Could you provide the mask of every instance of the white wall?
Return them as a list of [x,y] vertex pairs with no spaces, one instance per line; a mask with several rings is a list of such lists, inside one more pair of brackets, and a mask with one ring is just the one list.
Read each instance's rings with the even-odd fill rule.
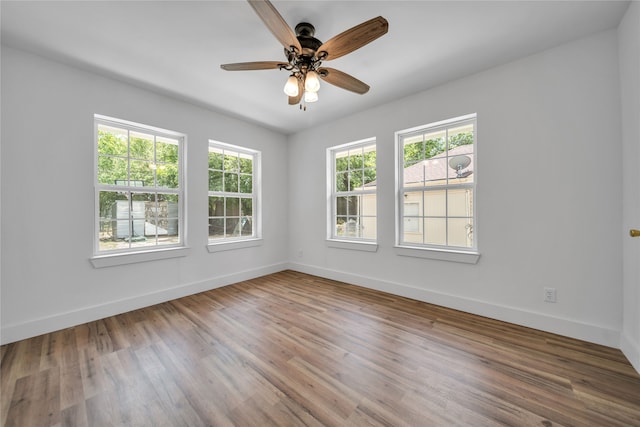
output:
[[[616,30],[586,38],[450,83],[422,93],[291,136],[289,152],[290,196],[290,257],[295,269],[391,292],[561,334],[617,347],[622,323],[622,270],[621,215],[622,193],[620,108]],[[480,259],[477,265],[396,256],[394,249],[394,131],[475,112],[477,116],[477,200]],[[378,143],[378,218],[379,250],[374,253],[326,247],[326,168],[324,160],[326,147],[375,136]],[[543,302],[543,287],[557,287],[557,304]]]
[[[332,123],[287,137],[172,99],[3,46],[2,53],[2,227],[1,316],[4,343],[289,267],[618,348],[623,324],[622,157],[617,32],[609,31],[546,51]],[[182,258],[100,269],[90,265],[93,228],[93,113],[102,114],[187,133],[189,255]],[[394,131],[474,112],[478,113],[478,195],[480,262],[476,265],[401,257],[394,252]],[[206,252],[206,150],[208,138],[251,147],[263,151],[264,244],[260,247],[213,254]],[[326,247],[326,203],[325,148],[373,136],[378,137],[379,249],[374,253]],[[637,353],[639,304],[625,301],[624,329],[630,349]],[[558,303],[543,303],[542,290],[546,285],[558,288]],[[622,102],[625,114],[637,114],[632,101]],[[624,287],[625,295],[640,295],[637,284]],[[625,138],[637,138],[631,125],[625,125]],[[638,83],[623,73],[623,86]],[[628,75],[635,69],[621,61],[621,68]],[[288,158],[288,168],[282,168],[281,158]],[[288,181],[289,196],[280,186]]]
[[[9,342],[222,285],[284,269],[287,261],[287,195],[280,187],[288,175],[280,165],[287,155],[287,142],[283,135],[119,82],[3,46],[2,51],[2,272],[2,343]],[[94,203],[93,176],[93,113],[101,114],[186,133],[188,240],[191,251],[186,257],[99,269],[94,269],[88,260],[92,256]],[[207,253],[207,145],[210,138],[259,150],[263,152],[263,246],[220,253]]]
[[622,114],[623,168],[624,172],[623,187],[623,226],[622,233],[625,237],[623,241],[624,258],[623,277],[623,319],[621,348],[636,369],[640,372],[640,238],[631,238],[628,234],[630,228],[640,229],[640,148],[640,2],[632,2],[619,27],[619,47]]

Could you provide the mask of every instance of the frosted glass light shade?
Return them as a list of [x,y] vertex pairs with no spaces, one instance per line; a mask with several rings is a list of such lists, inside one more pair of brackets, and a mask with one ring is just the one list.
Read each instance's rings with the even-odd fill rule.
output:
[[291,97],[295,97],[299,95],[298,81],[296,77],[292,75],[288,78],[288,79],[284,87],[284,93]]
[[305,91],[304,96],[304,98],[305,102],[310,103],[318,101],[318,96],[317,92],[315,92]]
[[320,86],[320,81],[318,75],[315,71],[311,70],[306,73],[305,84],[305,90],[309,92],[316,92],[319,90]]

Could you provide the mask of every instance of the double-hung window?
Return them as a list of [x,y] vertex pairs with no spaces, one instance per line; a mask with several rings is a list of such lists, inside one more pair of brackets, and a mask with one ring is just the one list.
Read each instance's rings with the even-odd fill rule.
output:
[[377,237],[377,208],[376,139],[370,139],[364,140],[328,149],[329,175],[329,225],[328,236],[330,240],[349,240],[359,242],[375,242]]
[[96,157],[96,173],[95,186],[96,208],[95,255],[131,253],[184,246],[183,220],[184,210],[183,147],[185,135],[175,132],[97,115],[94,117]]
[[246,148],[214,141],[210,141],[208,156],[208,216],[209,244],[226,243],[260,238],[260,193],[259,189],[260,179],[260,152]]
[[396,133],[398,156],[398,207],[398,246],[403,247],[452,250],[462,252],[477,252],[476,208],[476,185],[477,179],[476,156],[476,115],[466,116],[402,131]]

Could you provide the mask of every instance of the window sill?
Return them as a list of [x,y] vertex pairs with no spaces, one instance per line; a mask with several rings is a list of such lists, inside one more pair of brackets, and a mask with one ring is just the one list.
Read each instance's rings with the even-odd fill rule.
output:
[[234,241],[229,241],[217,243],[210,243],[206,246],[209,253],[213,253],[231,250],[241,249],[245,248],[261,246],[263,241],[260,237],[259,239],[254,239]]
[[94,268],[101,268],[129,264],[159,260],[181,257],[187,256],[190,252],[190,248],[186,247],[177,247],[175,248],[159,249],[137,252],[110,254],[93,256],[90,261]]
[[472,264],[477,264],[480,257],[480,253],[441,249],[426,248],[422,248],[402,246],[395,246],[396,254],[400,256],[413,257],[438,260],[463,263]]
[[374,242],[362,242],[339,240],[327,240],[327,246],[333,248],[334,248],[363,251],[370,252],[377,252],[378,244]]

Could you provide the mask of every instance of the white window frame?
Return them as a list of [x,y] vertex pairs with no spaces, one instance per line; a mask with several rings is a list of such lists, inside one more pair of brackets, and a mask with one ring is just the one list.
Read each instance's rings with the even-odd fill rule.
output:
[[[327,245],[330,247],[375,252],[377,249],[378,228],[377,221],[377,186],[373,189],[365,189],[357,191],[337,191],[336,178],[336,154],[348,150],[360,149],[369,146],[374,146],[377,153],[377,142],[375,137],[364,139],[340,145],[327,148]],[[338,236],[335,229],[337,221],[336,214],[337,197],[350,196],[365,196],[373,194],[376,198],[376,238],[372,239],[363,237],[353,236]],[[375,169],[377,173],[377,156]]]
[[[208,241],[207,248],[210,253],[243,248],[258,246],[262,244],[262,232],[261,167],[261,161],[262,155],[260,151],[236,145],[226,143],[214,140],[209,140],[208,148],[213,148],[225,151],[230,151],[252,157],[252,193],[245,193],[222,191],[212,191],[208,189],[207,198],[207,210],[209,206],[209,197],[225,197],[252,198],[253,235],[248,236],[237,236],[212,239],[208,234]],[[210,218],[207,213],[207,230],[209,230],[209,222]],[[209,178],[209,168],[207,168],[207,181]]]
[[[396,244],[395,248],[397,255],[474,264],[478,262],[480,255],[478,248],[478,222],[477,215],[478,211],[477,194],[478,172],[477,114],[469,114],[458,117],[395,132],[396,180]],[[407,242],[403,241],[405,222],[404,212],[405,204],[405,192],[430,191],[427,186],[411,187],[404,187],[404,139],[420,133],[435,132],[466,124],[472,122],[474,130],[473,154],[474,160],[473,179],[471,183],[460,184],[456,183],[449,183],[438,187],[438,190],[469,189],[473,192],[473,238],[471,247],[467,247]],[[448,222],[449,216],[444,215]],[[419,223],[420,230],[423,231]]]
[[[186,135],[182,133],[111,117],[95,114],[94,119],[94,191],[95,195],[94,220],[94,243],[93,256],[89,259],[95,268],[105,267],[186,256],[188,252],[185,223],[186,211],[186,201],[184,160],[185,156]],[[126,182],[113,185],[102,184],[98,182],[98,129],[99,125],[111,126],[131,132],[139,132],[153,135],[154,139],[163,138],[174,139],[178,141],[178,188],[170,188],[155,186],[140,187]],[[112,249],[114,250],[100,250],[99,234],[100,230],[100,205],[99,196],[101,191],[119,191],[131,193],[153,193],[173,195],[178,195],[178,242],[169,244],[159,244],[146,246]],[[129,160],[130,154],[126,154]]]

